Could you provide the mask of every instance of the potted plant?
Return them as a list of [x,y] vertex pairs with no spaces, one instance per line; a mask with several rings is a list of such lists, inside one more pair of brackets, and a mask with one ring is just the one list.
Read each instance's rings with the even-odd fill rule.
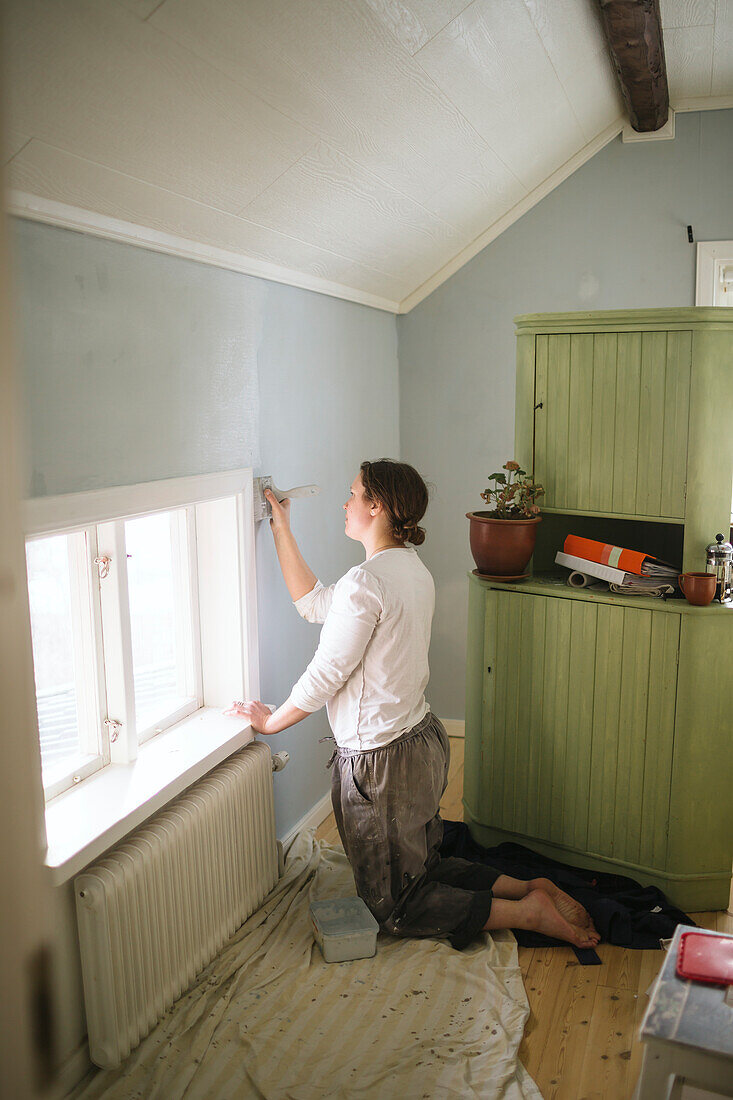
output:
[[536,483],[516,461],[505,462],[502,472],[491,474],[488,479],[491,484],[480,494],[486,503],[494,506],[491,510],[470,512],[466,514],[470,522],[470,545],[478,573],[499,579],[518,579],[524,575],[535,546],[537,526],[541,520],[536,498],[544,494],[544,488]]

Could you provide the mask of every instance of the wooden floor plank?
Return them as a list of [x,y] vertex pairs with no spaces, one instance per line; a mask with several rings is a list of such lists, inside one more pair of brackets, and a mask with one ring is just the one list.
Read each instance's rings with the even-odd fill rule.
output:
[[568,956],[574,957],[573,950],[536,948],[525,978],[525,985],[530,1003],[530,1016],[527,1022],[520,1050],[520,1058],[525,1066],[541,1064],[542,1055],[550,1033],[554,1026],[554,1007],[557,1002]]
[[695,922],[701,927],[714,931],[718,931],[718,917],[725,915],[714,911],[707,911],[691,914],[690,915]]
[[602,960],[599,977],[599,985],[637,992],[642,961],[642,951],[602,944],[598,952]]
[[717,931],[728,934],[733,935],[733,913],[725,911],[722,911],[717,914]]
[[[562,972],[554,1003],[545,1002],[543,1006],[547,1036],[541,1056],[537,1058],[536,1051],[529,1049],[530,1058],[524,1064],[529,1068],[530,1061],[533,1067],[530,1071],[545,1098],[560,1096],[567,1069],[581,1065],[590,1030],[590,1022],[600,967],[581,967],[570,949],[543,949],[546,954],[553,957],[555,966]],[[524,982],[527,989],[530,983]]]
[[[649,1004],[649,997],[640,992],[637,997],[636,1002],[633,1040],[629,1062],[628,1081],[629,1097],[631,1097],[636,1086],[641,1068],[643,1052],[643,1045],[638,1039],[642,1022]],[[665,953],[659,952],[660,956]]]
[[621,1100],[629,1095],[628,1083],[630,1062],[635,1034],[637,995],[629,991],[614,989],[599,985],[594,998],[590,1023],[590,1029],[574,1100],[610,1100],[614,1098]]

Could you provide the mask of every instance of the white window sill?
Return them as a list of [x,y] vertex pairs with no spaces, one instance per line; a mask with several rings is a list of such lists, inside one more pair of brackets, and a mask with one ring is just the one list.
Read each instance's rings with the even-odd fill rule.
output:
[[67,881],[219,763],[254,739],[251,727],[240,718],[226,717],[216,708],[203,708],[140,747],[137,761],[129,764],[112,764],[49,802],[46,807],[47,854],[46,861],[52,884],[58,885]]

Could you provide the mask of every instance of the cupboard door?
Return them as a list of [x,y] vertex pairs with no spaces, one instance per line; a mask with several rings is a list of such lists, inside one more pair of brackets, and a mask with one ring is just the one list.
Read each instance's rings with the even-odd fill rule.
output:
[[486,594],[486,652],[492,654],[490,670],[486,672],[481,809],[484,823],[523,836],[637,865],[659,865],[665,856],[673,739],[679,623],[677,615],[600,603],[490,590]]
[[546,487],[544,506],[560,510],[684,519],[685,483],[692,339],[689,331],[656,332],[652,331],[538,335],[536,341],[534,468],[536,479]]

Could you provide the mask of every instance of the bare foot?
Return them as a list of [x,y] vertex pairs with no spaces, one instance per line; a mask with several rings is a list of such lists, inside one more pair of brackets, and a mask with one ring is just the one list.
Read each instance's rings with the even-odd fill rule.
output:
[[600,939],[589,914],[581,904],[566,893],[548,879],[544,878],[531,880],[530,887],[540,889],[548,894],[559,913],[570,923],[586,930]]
[[549,937],[566,941],[576,946],[585,948],[594,947],[598,941],[598,934],[567,919],[556,907],[552,899],[543,889],[532,889],[519,904],[523,908],[526,922],[521,926],[529,930],[541,933]]

